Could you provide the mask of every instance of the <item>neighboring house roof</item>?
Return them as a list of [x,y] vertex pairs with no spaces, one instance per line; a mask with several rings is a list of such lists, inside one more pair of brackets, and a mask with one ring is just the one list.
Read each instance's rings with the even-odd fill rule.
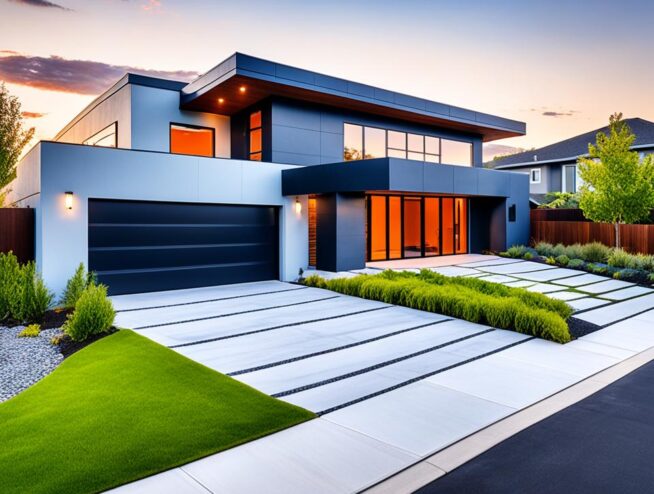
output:
[[[588,153],[588,144],[595,143],[597,133],[602,132],[607,134],[610,127],[606,126],[535,150],[526,151],[494,160],[496,169],[510,168],[540,164],[545,162],[554,163],[558,161],[568,161],[573,160]],[[654,147],[654,123],[640,118],[630,118],[624,120],[636,136],[632,149]],[[537,159],[533,160],[535,155]]]
[[545,202],[545,199],[547,194],[536,194],[532,193],[531,195],[530,193],[530,202],[538,206],[539,206]]
[[186,110],[209,111],[230,115],[240,111],[269,96],[287,97],[352,110],[372,113],[419,123],[444,127],[481,135],[484,141],[522,135],[526,134],[526,123],[407,95],[262,59],[240,53],[236,53],[184,87],[181,92],[181,108]]

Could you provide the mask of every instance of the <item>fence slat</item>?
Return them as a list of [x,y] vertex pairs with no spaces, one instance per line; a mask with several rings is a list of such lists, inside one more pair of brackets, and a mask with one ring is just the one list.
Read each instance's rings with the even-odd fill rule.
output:
[[[533,242],[563,243],[567,245],[577,243],[585,243],[597,241],[610,246],[614,246],[614,228],[612,224],[583,221],[552,220],[553,215],[547,220],[543,219],[542,210],[531,210],[531,238]],[[637,253],[654,254],[654,224],[638,225],[620,225],[620,231],[622,247],[629,252]]]
[[34,259],[34,244],[35,222],[34,209],[28,208],[0,208],[0,252],[7,252],[12,251],[17,257],[20,262],[26,262]]

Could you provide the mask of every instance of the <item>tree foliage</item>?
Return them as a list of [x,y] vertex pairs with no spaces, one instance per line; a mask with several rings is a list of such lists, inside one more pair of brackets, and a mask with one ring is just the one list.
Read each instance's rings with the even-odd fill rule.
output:
[[575,209],[579,207],[579,199],[578,194],[567,192],[557,192],[550,192],[545,195],[544,202],[537,207],[547,209]]
[[589,156],[578,159],[578,169],[583,183],[581,187],[579,204],[586,217],[592,221],[614,223],[617,247],[619,245],[619,224],[624,223],[630,224],[645,220],[649,217],[650,210],[654,205],[654,156],[648,155],[641,159],[638,152],[630,150],[636,137],[622,119],[622,115],[618,113],[611,116],[608,135],[600,131],[597,135],[595,144],[589,144]]
[[3,82],[0,86],[0,199],[2,196],[2,189],[12,182],[16,177],[16,167],[23,150],[32,138],[34,133],[34,128],[27,129],[23,128],[23,120],[21,112],[21,104],[17,97],[10,95]]

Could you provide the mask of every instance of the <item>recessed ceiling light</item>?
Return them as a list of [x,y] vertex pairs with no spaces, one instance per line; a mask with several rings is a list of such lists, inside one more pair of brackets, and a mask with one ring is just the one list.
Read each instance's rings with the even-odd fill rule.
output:
[[239,89],[239,90],[241,93],[245,93],[246,92],[246,88],[245,86],[241,86]]
[[218,102],[219,104],[223,104],[224,102],[224,98],[218,98]]

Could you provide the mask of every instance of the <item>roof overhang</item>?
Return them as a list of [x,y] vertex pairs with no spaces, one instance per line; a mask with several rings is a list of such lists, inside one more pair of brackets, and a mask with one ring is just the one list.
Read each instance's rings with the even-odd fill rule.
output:
[[237,53],[182,89],[181,108],[187,110],[218,113],[232,115],[268,97],[283,97],[378,115],[480,135],[485,142],[503,138],[525,135],[526,129],[525,123],[423,99],[276,63]]
[[482,168],[428,163],[394,158],[373,159],[302,167],[282,171],[282,195],[294,195],[337,193],[350,193],[391,191],[413,193],[498,197],[508,197],[513,195],[514,190],[522,188],[527,195],[529,185],[527,176],[523,174],[497,171]]

